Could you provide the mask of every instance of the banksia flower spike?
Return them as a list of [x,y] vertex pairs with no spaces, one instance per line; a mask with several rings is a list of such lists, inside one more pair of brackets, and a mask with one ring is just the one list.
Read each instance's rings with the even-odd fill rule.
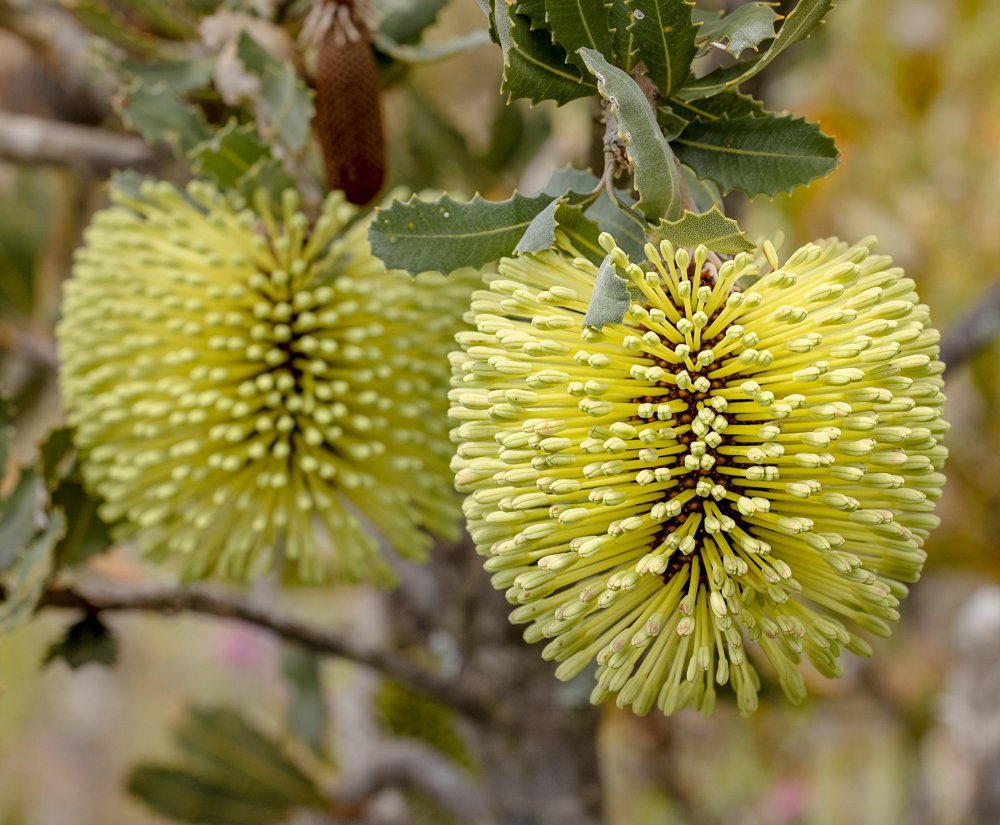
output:
[[180,191],[165,183],[146,183],[137,198],[116,191],[114,206],[96,215],[66,288],[64,316],[58,328],[62,388],[88,483],[104,500],[100,514],[157,559],[180,558],[188,576],[253,577],[279,565],[291,579],[385,580],[391,576],[367,522],[374,523],[401,557],[422,558],[431,540],[427,530],[451,532],[459,506],[451,488],[446,418],[447,354],[470,290],[458,280],[388,271],[369,252],[366,221],[336,192],[329,197],[315,226],[298,209],[298,195],[287,190],[277,205],[262,191],[254,197],[255,211],[200,182]]
[[901,599],[922,568],[924,539],[937,521],[931,512],[943,485],[942,363],[938,360],[938,336],[910,281],[867,241],[851,247],[833,240],[807,245],[754,282],[759,269],[745,253],[715,269],[704,251],[645,246],[649,264],[634,265],[606,234],[601,240],[633,298],[623,322],[598,329],[582,326],[598,271],[570,249],[506,259],[473,301],[474,331],[460,332],[451,396],[458,455],[454,462],[472,535],[497,588],[504,588],[529,642],[547,641],[542,656],[560,662],[556,675],[566,680],[596,661],[595,703],[615,693],[619,705],[643,714],[655,705],[668,714],[689,705],[711,713],[718,685],[730,684],[744,714],[757,707],[758,665],[771,670],[793,702],[806,693],[799,665],[804,656],[828,678],[840,675],[840,651],[871,652],[859,631],[887,636]]

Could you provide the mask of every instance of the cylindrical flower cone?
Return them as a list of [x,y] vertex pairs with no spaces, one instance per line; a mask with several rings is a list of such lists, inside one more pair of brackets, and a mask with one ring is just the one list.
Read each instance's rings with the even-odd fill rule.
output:
[[287,577],[305,581],[391,579],[390,569],[378,546],[373,524],[400,556],[420,559],[436,534],[451,535],[459,506],[451,487],[446,416],[449,349],[470,291],[468,281],[387,271],[371,254],[366,237],[367,221],[336,192],[328,198],[315,225],[298,211],[298,196],[287,190],[277,205],[260,191],[253,210],[202,182],[181,191],[166,183],[146,183],[136,198],[117,190],[112,207],[96,215],[66,288],[63,318],[58,328],[62,388],[87,483],[103,499],[100,514],[157,559],[178,559],[187,576],[255,577],[279,566]]
[[689,705],[711,713],[719,685],[730,685],[744,713],[756,708],[760,666],[771,671],[794,702],[805,694],[799,663],[805,656],[825,676],[839,676],[841,651],[871,652],[861,632],[884,636],[898,617],[897,605],[922,568],[924,539],[937,520],[931,512],[943,486],[942,364],[938,359],[938,335],[910,280],[868,241],[852,246],[832,240],[807,245],[754,282],[760,268],[744,253],[716,268],[700,250],[645,247],[650,263],[639,268],[605,235],[601,239],[633,296],[624,320],[598,330],[582,326],[598,270],[568,248],[504,260],[472,301],[475,330],[459,333],[451,395],[457,476],[472,536],[497,588],[506,588],[514,622],[527,624],[525,639],[545,642],[543,657],[561,662],[556,675],[566,680],[596,661],[595,702],[615,694],[619,705],[643,714],[655,705],[668,714]]

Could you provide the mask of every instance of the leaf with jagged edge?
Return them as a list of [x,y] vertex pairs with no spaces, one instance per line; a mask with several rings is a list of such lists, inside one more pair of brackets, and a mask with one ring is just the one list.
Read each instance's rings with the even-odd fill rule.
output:
[[446,195],[434,201],[419,200],[414,196],[407,202],[394,201],[390,206],[378,209],[369,229],[369,239],[373,253],[383,261],[388,269],[403,269],[414,275],[427,270],[448,273],[467,266],[478,267],[511,253],[535,217],[554,201],[550,195],[529,197],[516,193],[505,201],[488,201],[478,195],[468,202],[456,201]]
[[237,56],[247,70],[260,79],[260,89],[258,98],[260,118],[264,121],[259,124],[265,136],[277,137],[293,152],[297,153],[305,148],[311,136],[311,124],[314,112],[313,93],[300,79],[293,64],[276,60],[244,30],[240,36],[237,48]]
[[0,571],[11,569],[16,563],[18,554],[44,522],[44,485],[33,467],[23,468],[15,486],[0,504]]
[[556,198],[532,219],[513,251],[514,255],[533,253],[552,248],[556,241],[556,227],[557,223],[556,214],[560,205],[565,202],[565,198]]
[[656,116],[657,122],[665,138],[669,142],[676,138],[688,124],[689,120],[677,114],[670,105],[661,105],[657,107]]
[[125,89],[119,107],[119,112],[128,127],[138,132],[150,143],[164,142],[168,144],[179,154],[185,154],[211,136],[211,131],[200,111],[182,101],[178,95],[164,82],[148,83],[136,80]]
[[753,58],[730,67],[716,69],[703,77],[689,80],[676,94],[680,99],[691,100],[708,97],[733,88],[755,75],[767,66],[786,48],[808,37],[823,21],[826,14],[833,6],[833,0],[800,0],[786,17],[776,37],[767,51]]
[[614,0],[611,4],[609,23],[613,30],[614,59],[612,62],[631,74],[635,65],[636,45],[634,33],[629,30],[629,26],[632,21],[631,13],[627,6],[620,0]]
[[737,58],[744,51],[752,48],[755,52],[761,43],[775,37],[775,24],[780,18],[772,4],[763,2],[750,2],[736,8],[725,16],[711,15],[704,18],[697,38],[699,46],[707,47],[712,43],[724,43],[727,52]]
[[690,124],[673,143],[678,158],[696,171],[699,177],[715,181],[724,194],[737,189],[751,196],[759,194],[774,195],[828,174],[836,166],[839,156],[833,139],[822,133],[817,125],[801,119],[774,115],[765,117],[723,118],[711,122]]
[[711,97],[693,100],[682,100],[675,97],[670,100],[670,105],[674,112],[690,121],[712,121],[720,118],[763,117],[769,116],[762,103],[751,96],[732,90],[727,90]]
[[251,124],[240,125],[236,119],[232,119],[214,134],[210,140],[198,145],[190,154],[195,170],[199,175],[214,180],[221,188],[230,189],[258,162],[271,156],[269,146],[262,140],[255,127]]
[[[601,0],[546,0],[543,4],[545,22],[551,33],[552,40],[565,49],[569,62],[584,70],[586,68],[577,50],[582,47],[593,49],[603,54],[607,59],[612,60],[614,54],[612,33],[609,21],[610,8]],[[526,3],[522,0],[519,12]]]
[[106,0],[65,0],[62,4],[83,27],[93,34],[121,49],[126,53],[142,57],[158,53],[162,50],[163,42],[138,28],[130,25],[120,9],[114,7]]
[[628,28],[635,38],[637,58],[645,64],[646,75],[654,84],[662,97],[668,97],[681,87],[689,77],[691,64],[697,53],[695,42],[697,31],[692,18],[693,3],[688,0],[624,0],[631,11],[632,21]]
[[716,206],[709,210],[699,214],[688,211],[677,221],[661,221],[657,233],[661,239],[669,241],[676,246],[691,247],[703,245],[711,251],[723,254],[732,254],[751,251],[757,248],[744,234],[735,220],[726,217]]
[[61,660],[73,670],[88,664],[114,665],[117,661],[119,648],[117,638],[101,620],[99,616],[94,614],[86,614],[83,618],[69,626],[63,636],[49,647],[43,660],[43,665],[47,665],[57,660]]
[[171,39],[182,40],[190,40],[196,37],[198,31],[196,19],[181,12],[177,4],[164,3],[163,0],[117,0],[117,5],[131,11],[130,20],[136,20],[136,27]]
[[601,329],[605,324],[621,323],[631,304],[632,298],[628,279],[618,272],[618,269],[612,261],[611,256],[607,255],[601,264],[596,278],[592,295],[582,325]]
[[605,256],[605,252],[598,242],[601,229],[597,222],[586,216],[585,210],[580,207],[563,203],[556,209],[556,221],[558,228],[578,252],[593,263],[599,265]]
[[597,80],[598,90],[608,103],[609,114],[617,122],[618,134],[633,169],[634,185],[640,196],[635,207],[651,221],[679,216],[681,208],[679,175],[673,153],[658,125],[654,113],[640,87],[627,73],[609,63],[596,51],[581,48],[580,53]]
[[496,0],[495,24],[504,59],[504,66],[501,91],[508,93],[509,99],[526,98],[535,103],[548,99],[554,100],[560,105],[582,96],[593,94],[594,86],[589,77],[583,75],[577,67],[567,61],[568,56],[563,48],[552,43],[550,33],[544,29],[531,30],[531,18],[517,13],[514,7],[516,1]]
[[54,566],[54,554],[55,546],[65,533],[66,521],[62,511],[55,509],[48,513],[47,524],[32,536],[16,555],[7,575],[7,590],[5,598],[0,604],[0,631],[7,631],[19,625],[33,614],[45,589]]
[[119,72],[147,83],[164,82],[176,94],[181,95],[207,85],[210,81],[216,61],[216,57],[196,57],[198,58],[151,61],[126,58],[117,63],[116,68]]
[[705,212],[715,207],[723,208],[723,197],[716,184],[709,180],[699,178],[692,168],[682,164],[680,168],[682,177],[687,187],[692,200],[698,212]]

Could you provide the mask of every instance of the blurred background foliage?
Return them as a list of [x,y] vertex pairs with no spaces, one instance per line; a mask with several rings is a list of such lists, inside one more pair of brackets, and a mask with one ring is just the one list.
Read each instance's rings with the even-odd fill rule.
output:
[[[941,526],[929,539],[927,571],[904,606],[902,625],[871,661],[850,660],[840,681],[808,679],[811,699],[796,709],[777,696],[748,721],[724,704],[709,721],[687,713],[669,720],[603,710],[599,742],[609,824],[793,825],[913,823],[935,825],[996,822],[1000,805],[1000,559],[1000,374],[1000,342],[948,374],[949,460]],[[819,33],[779,62],[754,91],[771,107],[803,114],[836,138],[843,159],[836,173],[789,196],[732,203],[752,238],[784,234],[786,250],[815,237],[879,235],[880,247],[908,270],[943,331],[960,324],[1000,277],[1000,84],[996,70],[1000,5],[990,0],[843,0]],[[68,624],[66,615],[48,613],[0,639],[0,825],[152,825],[165,821],[122,791],[131,766],[140,760],[175,761],[170,729],[185,720],[188,706],[234,705],[249,724],[285,741],[297,725],[286,717],[309,678],[288,664],[288,651],[272,636],[234,624],[196,617],[114,616],[120,654],[114,668],[40,663]],[[515,185],[531,194],[566,162],[587,163],[594,113],[588,100],[555,106],[505,105],[498,92],[500,57],[496,48],[482,47],[441,63],[405,69],[384,64],[396,77],[385,98],[392,183],[504,198]],[[60,286],[89,214],[102,203],[101,176],[69,159],[58,166],[0,162],[0,383],[16,403],[14,458],[25,458],[59,417],[51,327],[58,314]],[[54,8],[49,19],[28,14],[50,4],[1,0],[0,5],[0,110],[92,125],[116,123],[106,68],[84,33]],[[348,759],[360,733],[349,700],[359,690],[375,697],[377,723],[391,736],[429,739],[472,775],[486,769],[441,709],[392,685],[373,686],[346,664],[323,662],[318,714],[330,717],[326,748],[334,765]],[[361,588],[282,594],[263,582],[253,596],[294,605],[294,612],[361,638],[378,638],[372,594]],[[159,577],[122,549],[92,560],[78,573],[135,585]],[[442,8],[426,39],[437,43],[484,26],[475,3],[456,0]],[[452,822],[430,802],[421,807],[410,793],[414,822]],[[110,2],[71,3],[94,15],[135,6]],[[299,764],[319,763],[302,741],[290,743]],[[315,717],[298,728],[316,730]]]

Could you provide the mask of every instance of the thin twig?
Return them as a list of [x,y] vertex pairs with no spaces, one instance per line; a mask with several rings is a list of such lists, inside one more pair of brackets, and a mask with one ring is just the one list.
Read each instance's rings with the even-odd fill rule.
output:
[[153,165],[154,155],[146,143],[139,138],[98,129],[29,116],[0,112],[0,159],[32,165],[51,164],[71,167],[84,165],[99,173],[106,173],[113,169],[131,168],[148,169]]
[[971,358],[988,346],[1000,330],[1000,281],[996,281],[976,302],[973,308],[953,322],[943,336],[941,346],[941,359],[949,370],[953,369]]
[[295,642],[317,653],[344,658],[378,671],[423,693],[472,718],[480,721],[491,717],[495,711],[483,697],[452,681],[448,680],[405,659],[385,651],[371,650],[347,638],[239,599],[195,588],[170,586],[123,591],[81,589],[77,587],[54,586],[44,594],[40,603],[42,607],[73,608],[95,613],[111,611],[139,611],[166,614],[188,612],[236,620],[265,629],[286,640]]

